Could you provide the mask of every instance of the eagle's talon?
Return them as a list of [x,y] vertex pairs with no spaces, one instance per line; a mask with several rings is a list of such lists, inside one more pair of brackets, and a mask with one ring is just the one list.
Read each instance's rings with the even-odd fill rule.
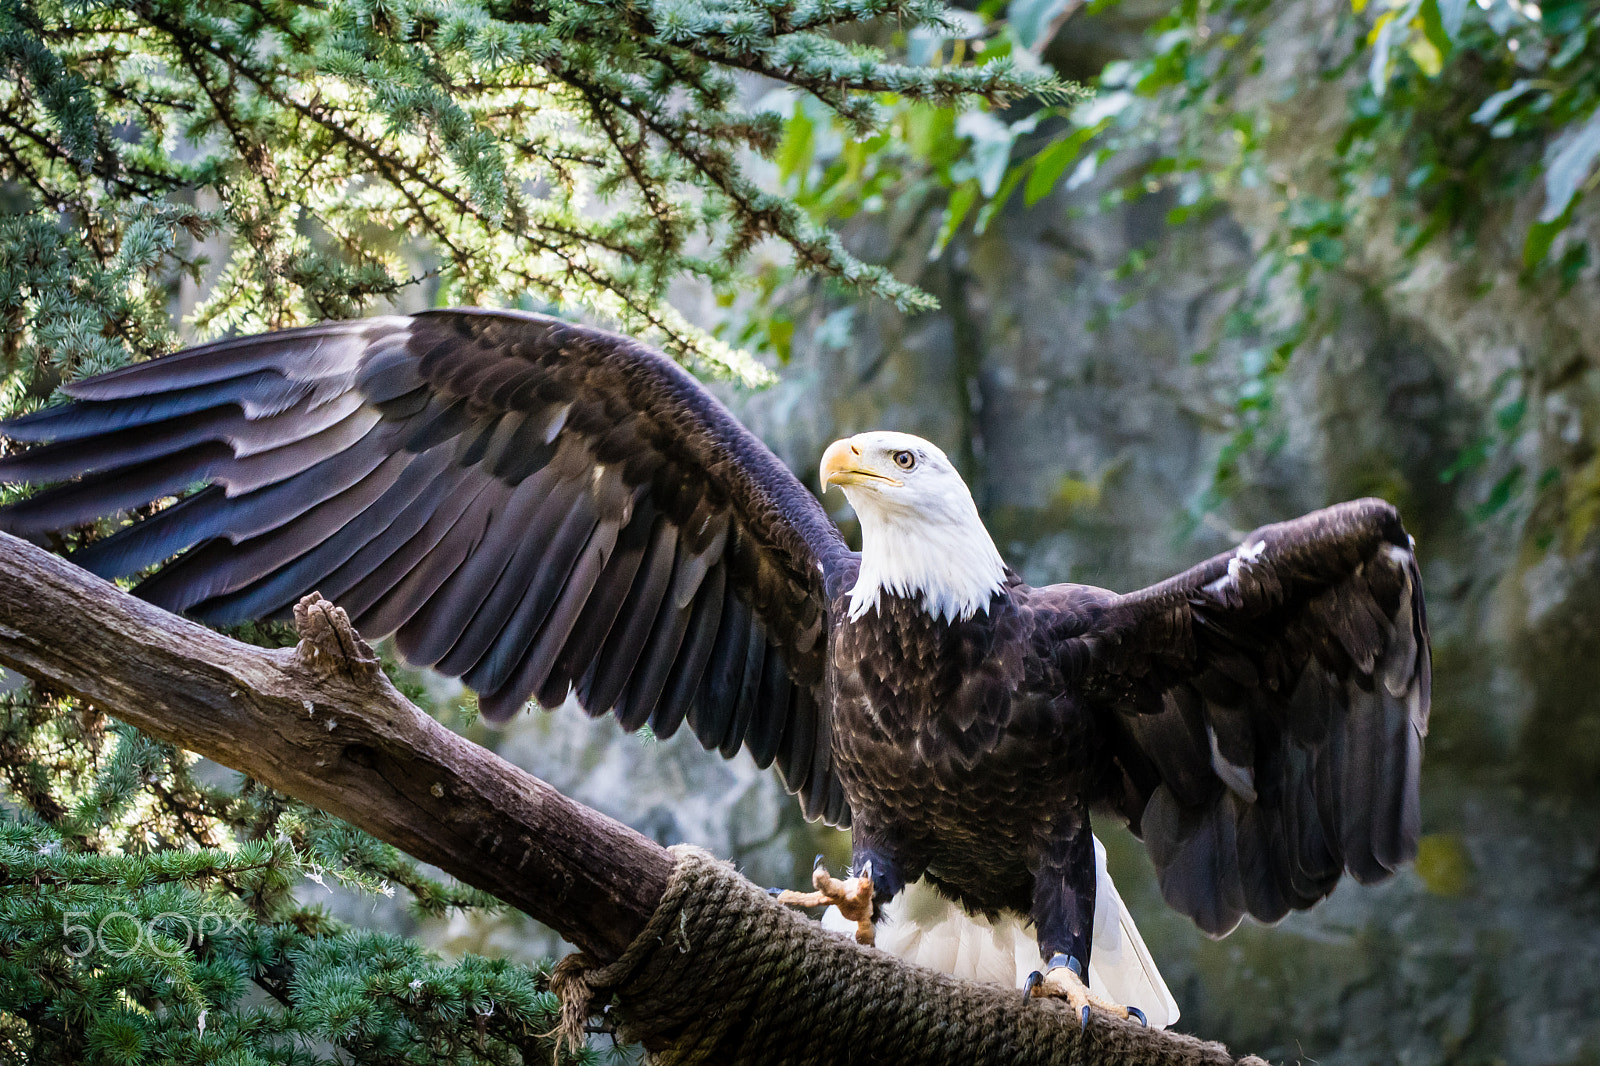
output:
[[772,890],[779,903],[797,907],[835,906],[846,919],[857,923],[855,936],[858,943],[872,945],[875,939],[873,923],[873,888],[869,874],[846,880],[834,879],[820,863],[815,868],[812,876],[814,891],[808,893],[789,890]]
[[1112,1003],[1090,991],[1083,976],[1084,967],[1078,958],[1062,953],[1052,956],[1043,975],[1035,971],[1025,984],[1025,999],[1034,996],[1065,999],[1078,1015],[1081,1029],[1087,1029],[1093,1007],[1118,1018],[1135,1018],[1142,1024],[1148,1026],[1148,1022],[1143,1012],[1135,1008]]

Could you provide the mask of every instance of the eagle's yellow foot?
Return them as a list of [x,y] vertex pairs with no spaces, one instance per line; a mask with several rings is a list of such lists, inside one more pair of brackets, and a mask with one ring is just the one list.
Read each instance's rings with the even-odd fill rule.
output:
[[873,893],[870,866],[859,876],[845,880],[834,879],[820,863],[814,870],[812,879],[815,891],[807,893],[790,890],[772,891],[778,902],[797,907],[835,906],[846,919],[856,922],[856,941],[869,946],[874,943],[873,908]]
[[1078,961],[1064,954],[1058,954],[1052,957],[1045,973],[1032,972],[1024,985],[1024,1000],[1033,996],[1066,999],[1079,1015],[1081,1028],[1087,1028],[1092,1007],[1119,1018],[1134,1018],[1142,1024],[1149,1025],[1145,1015],[1137,1008],[1112,1003],[1090,992],[1081,974]]

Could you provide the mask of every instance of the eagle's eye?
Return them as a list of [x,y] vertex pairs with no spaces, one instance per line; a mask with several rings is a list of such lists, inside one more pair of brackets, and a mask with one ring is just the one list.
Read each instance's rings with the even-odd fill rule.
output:
[[897,466],[904,470],[908,471],[915,467],[916,461],[915,455],[910,450],[897,450],[892,455],[893,460]]

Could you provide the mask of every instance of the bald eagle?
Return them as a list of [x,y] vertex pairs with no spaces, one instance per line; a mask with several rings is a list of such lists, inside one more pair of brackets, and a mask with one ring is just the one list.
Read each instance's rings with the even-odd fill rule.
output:
[[868,921],[914,881],[932,887],[936,905],[994,922],[1024,918],[1055,983],[1084,1005],[1093,940],[1121,927],[1153,976],[1131,923],[1094,919],[1110,893],[1090,830],[1091,811],[1122,821],[1147,844],[1165,900],[1213,936],[1228,933],[1246,913],[1269,923],[1327,896],[1347,869],[1359,882],[1380,881],[1415,854],[1419,832],[1418,776],[1429,707],[1430,657],[1414,546],[1393,506],[1369,498],[1254,531],[1239,548],[1129,595],[1073,584],[1030,587],[1003,561],[951,461],[929,442],[900,433],[866,433],[832,444],[821,461],[822,484],[841,486],[861,521],[862,551],[852,552],[815,497],[682,368],[632,339],[534,314],[460,309],[323,325],[213,343],[64,386],[72,401],[3,424],[15,447],[0,463],[0,482],[56,485],[0,511],[0,529],[35,539],[205,486],[73,553],[74,560],[103,577],[129,575],[166,562],[135,591],[150,602],[215,624],[286,616],[301,595],[320,589],[370,635],[391,634],[405,659],[464,679],[489,720],[505,720],[532,699],[549,708],[566,700],[668,738],[685,724],[705,747],[775,765],[808,817],[852,829],[856,897],[872,900]]

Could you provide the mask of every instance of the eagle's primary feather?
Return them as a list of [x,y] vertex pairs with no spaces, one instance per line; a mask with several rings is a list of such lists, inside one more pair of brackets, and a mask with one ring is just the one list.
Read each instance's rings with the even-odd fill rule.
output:
[[584,709],[668,736],[685,724],[705,747],[775,765],[809,817],[854,828],[854,850],[882,901],[919,878],[972,913],[1031,919],[1041,950],[1088,961],[1097,878],[1089,811],[1111,812],[1146,841],[1167,901],[1217,936],[1248,914],[1269,922],[1327,896],[1346,869],[1362,882],[1381,878],[1415,854],[1419,831],[1418,778],[1429,705],[1429,651],[1420,579],[1411,541],[1390,504],[1364,499],[1254,531],[1239,549],[1127,596],[1075,584],[1030,588],[1004,565],[950,461],[925,440],[867,433],[831,447],[823,479],[844,485],[863,522],[864,553],[850,551],[814,496],[691,377],[661,354],[625,337],[535,314],[460,310],[330,324],[210,344],[65,386],[71,401],[3,424],[15,446],[0,463],[0,482],[58,483],[0,512],[0,529],[35,538],[207,486],[74,554],[102,576],[123,576],[172,559],[136,590],[152,602],[214,623],[282,615],[314,588],[340,603],[369,635],[392,633],[407,659],[465,679],[489,719],[506,719],[533,697],[550,707],[573,693]]

